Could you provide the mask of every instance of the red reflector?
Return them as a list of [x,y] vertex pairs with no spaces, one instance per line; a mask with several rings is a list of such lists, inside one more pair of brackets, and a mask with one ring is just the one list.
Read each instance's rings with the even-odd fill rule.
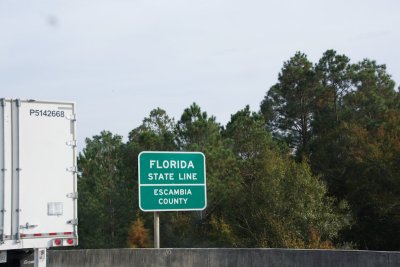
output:
[[20,237],[26,237],[26,234],[21,234]]
[[74,240],[72,239],[67,239],[67,242],[69,245],[73,245],[74,244]]
[[74,233],[70,232],[64,232],[64,235],[72,235]]
[[57,235],[57,233],[49,233],[49,236],[53,236]]
[[55,245],[57,246],[61,245],[62,242],[61,239],[55,239],[54,242]]
[[32,235],[36,237],[37,236],[42,236],[42,234],[40,233],[36,233]]

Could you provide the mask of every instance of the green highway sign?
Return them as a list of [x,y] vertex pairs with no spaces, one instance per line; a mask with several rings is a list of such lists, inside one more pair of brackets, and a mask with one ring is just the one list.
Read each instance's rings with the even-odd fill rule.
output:
[[178,211],[201,210],[205,209],[207,204],[206,191],[206,181],[205,158],[204,154],[199,152],[160,152],[146,151],[140,153],[138,158],[139,174],[139,206],[142,211]]

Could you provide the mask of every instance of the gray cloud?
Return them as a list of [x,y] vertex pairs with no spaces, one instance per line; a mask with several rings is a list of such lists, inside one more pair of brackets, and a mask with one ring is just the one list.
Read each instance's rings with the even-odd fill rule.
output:
[[266,91],[275,83],[283,62],[299,50],[308,54],[311,60],[316,61],[326,49],[332,48],[356,61],[366,57],[385,63],[396,81],[400,80],[400,69],[398,44],[400,40],[400,18],[397,13],[400,3],[394,0],[372,1],[343,1],[327,2],[314,0],[260,1],[215,0],[195,1],[172,0],[136,1],[107,0],[97,1],[18,1],[10,2],[2,0],[0,4],[0,84],[3,97],[70,100],[78,102],[80,146],[85,138],[106,129],[126,136],[129,130],[137,126],[150,110],[158,106],[165,108],[171,116],[179,117],[183,109],[195,101],[207,112],[216,116],[220,122],[227,123],[231,114],[249,104],[256,111]]

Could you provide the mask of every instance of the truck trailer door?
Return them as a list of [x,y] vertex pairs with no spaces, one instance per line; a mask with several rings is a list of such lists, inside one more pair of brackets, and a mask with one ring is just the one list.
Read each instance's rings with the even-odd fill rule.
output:
[[13,193],[17,195],[13,199],[13,231],[21,240],[28,239],[73,235],[77,237],[76,226],[77,222],[76,191],[76,148],[75,125],[75,105],[71,103],[35,101],[18,101],[13,101],[13,114],[14,124],[18,126],[13,131],[13,138],[19,140],[13,143],[13,155],[15,164],[13,180]]
[[11,189],[12,173],[12,169],[11,162],[12,164],[11,153],[12,146],[11,141],[11,101],[4,99],[0,99],[0,238],[1,242],[11,239]]

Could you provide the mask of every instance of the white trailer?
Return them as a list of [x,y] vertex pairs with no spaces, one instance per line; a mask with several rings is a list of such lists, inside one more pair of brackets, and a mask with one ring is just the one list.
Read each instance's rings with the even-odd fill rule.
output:
[[75,103],[9,99],[0,99],[0,252],[4,258],[8,250],[8,256],[17,250],[33,249],[35,256],[35,266],[46,266],[46,247],[76,246],[78,242],[77,221],[77,168]]

